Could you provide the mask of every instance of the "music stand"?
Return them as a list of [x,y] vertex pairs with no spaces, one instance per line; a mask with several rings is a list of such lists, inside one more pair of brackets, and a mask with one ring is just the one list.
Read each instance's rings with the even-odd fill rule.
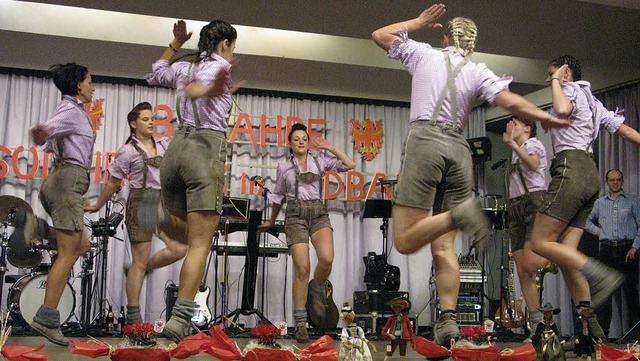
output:
[[385,191],[385,187],[394,186],[397,182],[397,180],[386,180],[380,179],[379,182],[382,191],[383,199],[377,199],[367,200],[365,203],[365,208],[363,214],[363,218],[382,218],[383,222],[379,229],[382,231],[383,236],[382,240],[383,244],[382,251],[386,258],[388,254],[388,236],[389,220],[392,216],[392,201],[384,199]]
[[472,157],[473,163],[475,164],[491,160],[492,152],[492,145],[490,139],[487,137],[481,137],[477,138],[473,138],[467,139],[470,149]]

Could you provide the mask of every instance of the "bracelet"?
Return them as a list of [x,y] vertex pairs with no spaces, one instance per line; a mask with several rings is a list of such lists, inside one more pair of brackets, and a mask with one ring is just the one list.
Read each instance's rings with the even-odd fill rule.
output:
[[557,77],[552,77],[550,80],[550,82],[555,79],[555,80],[559,80],[557,81],[561,82],[561,79]]
[[172,44],[170,42],[168,46],[174,53],[177,53],[178,51],[178,49],[174,48]]

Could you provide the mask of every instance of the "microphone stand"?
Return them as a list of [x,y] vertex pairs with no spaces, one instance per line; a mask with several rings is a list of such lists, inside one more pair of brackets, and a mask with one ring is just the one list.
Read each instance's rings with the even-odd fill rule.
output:
[[[265,292],[266,268],[266,264],[267,256],[266,252],[267,240],[266,232],[262,232],[260,236],[262,243],[263,252],[262,257],[262,269],[261,292],[261,300],[260,309],[264,315]],[[263,193],[262,195],[264,203],[264,208],[263,215],[262,219],[263,223],[267,221],[268,199],[267,194],[270,190],[262,185]]]

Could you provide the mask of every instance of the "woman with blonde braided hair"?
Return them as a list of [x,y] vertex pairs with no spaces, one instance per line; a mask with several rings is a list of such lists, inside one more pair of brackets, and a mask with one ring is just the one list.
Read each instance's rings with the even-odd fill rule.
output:
[[461,17],[456,17],[448,22],[447,31],[450,40],[456,48],[463,50],[463,56],[466,58],[472,54],[475,48],[477,33],[477,28],[473,20]]
[[[400,60],[413,78],[412,88],[409,131],[403,146],[398,186],[394,195],[393,218],[394,243],[399,252],[406,254],[413,253],[430,243],[436,275],[436,288],[439,296],[441,313],[434,327],[435,343],[450,347],[450,341],[460,336],[455,313],[459,288],[459,267],[454,250],[455,235],[458,229],[475,236],[476,240],[482,243],[489,241],[489,227],[477,201],[470,196],[473,183],[472,161],[467,140],[460,134],[466,126],[474,101],[481,99],[497,105],[518,116],[542,122],[551,127],[568,125],[567,121],[562,121],[539,109],[520,96],[507,90],[512,77],[498,77],[484,64],[476,64],[468,58],[475,48],[477,29],[473,21],[465,18],[455,18],[449,22],[443,41],[443,50],[434,49],[430,44],[417,42],[409,38],[409,32],[435,29],[444,27],[438,21],[446,12],[444,4],[434,4],[415,18],[383,27],[372,33],[373,41],[388,53],[389,58]],[[433,216],[428,216],[433,209]]]

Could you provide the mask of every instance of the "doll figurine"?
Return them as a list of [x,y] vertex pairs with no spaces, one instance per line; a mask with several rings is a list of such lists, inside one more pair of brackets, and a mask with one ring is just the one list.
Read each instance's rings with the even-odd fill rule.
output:
[[602,342],[601,340],[592,338],[587,320],[587,314],[579,311],[577,313],[575,329],[576,334],[575,339],[574,352],[579,359],[587,358],[587,360],[591,360],[594,355],[595,357],[596,350]]
[[536,309],[543,313],[543,321],[537,324],[535,333],[531,338],[531,343],[536,349],[538,356],[536,360],[565,360],[564,351],[561,344],[559,336],[559,331],[555,322],[553,316],[560,313],[560,309],[552,306],[548,301],[543,307]]
[[387,302],[393,311],[393,316],[390,316],[382,330],[382,336],[390,342],[387,344],[386,355],[383,361],[389,361],[395,350],[399,346],[400,359],[403,361],[406,359],[406,350],[407,342],[410,342],[412,347],[415,347],[413,329],[409,317],[406,315],[411,307],[410,301],[405,297],[397,297]]
[[344,302],[340,315],[340,316],[343,321],[343,328],[341,334],[341,342],[339,350],[339,361],[372,361],[373,359],[369,347],[375,352],[377,352],[376,348],[370,341],[366,339],[363,329],[354,322],[355,318],[355,314],[348,302]]

